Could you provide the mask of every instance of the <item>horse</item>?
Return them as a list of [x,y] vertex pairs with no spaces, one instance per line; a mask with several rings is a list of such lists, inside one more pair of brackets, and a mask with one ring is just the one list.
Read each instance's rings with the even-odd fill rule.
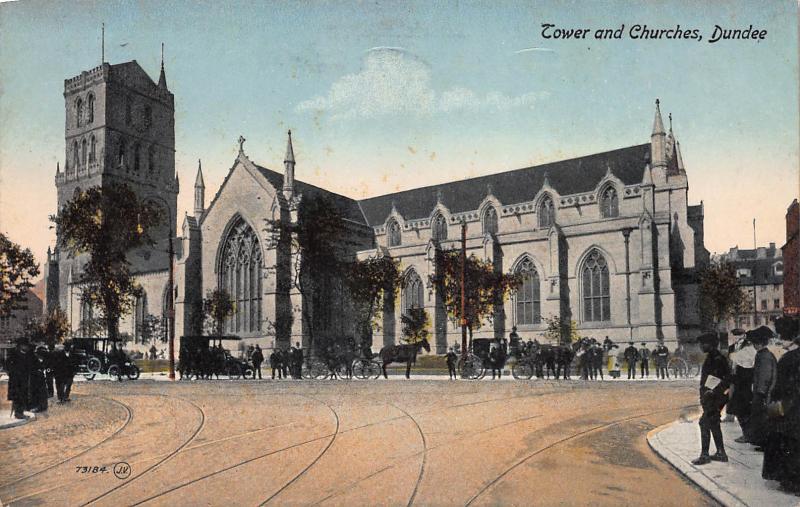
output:
[[429,352],[430,350],[430,345],[427,339],[424,338],[420,341],[412,344],[394,345],[389,345],[385,346],[380,350],[379,355],[382,361],[382,371],[385,379],[388,379],[386,367],[393,362],[406,362],[406,378],[410,379],[410,371],[412,363],[416,363],[416,357],[422,347]]

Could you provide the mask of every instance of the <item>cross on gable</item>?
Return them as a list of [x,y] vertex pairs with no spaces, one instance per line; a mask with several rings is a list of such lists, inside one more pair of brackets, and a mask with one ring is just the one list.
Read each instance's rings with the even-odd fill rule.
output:
[[239,151],[242,152],[243,152],[243,145],[246,140],[241,134],[238,140],[239,146]]

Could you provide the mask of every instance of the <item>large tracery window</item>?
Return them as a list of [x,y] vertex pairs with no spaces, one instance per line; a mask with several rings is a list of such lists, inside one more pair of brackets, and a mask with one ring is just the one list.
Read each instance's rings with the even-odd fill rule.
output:
[[618,198],[616,190],[612,186],[608,186],[602,193],[600,198],[601,214],[603,218],[608,218],[617,217],[619,214]]
[[554,223],[554,207],[552,199],[549,195],[545,196],[539,206],[538,212],[539,218],[538,222],[540,228],[547,228],[551,227]]
[[91,124],[94,120],[94,116],[95,98],[93,94],[89,94],[87,101],[87,107],[86,116],[87,124]]
[[75,112],[76,110],[76,127],[80,127],[82,126],[84,111],[84,104],[82,99],[78,98],[76,101]]
[[445,217],[441,213],[437,213],[431,222],[432,232],[432,239],[440,241],[447,239],[447,223]]
[[88,161],[88,151],[86,138],[81,141],[81,159],[80,164],[85,167],[87,165]]
[[388,242],[388,246],[392,247],[401,245],[402,238],[401,237],[401,230],[399,225],[397,221],[392,218],[387,226]]
[[240,219],[231,229],[225,242],[222,253],[220,271],[220,287],[227,291],[234,303],[234,314],[228,318],[225,326],[226,332],[237,333],[249,333],[262,331],[262,313],[263,271],[261,251],[258,239],[252,228]]
[[527,325],[540,324],[541,318],[540,278],[531,260],[526,258],[518,265],[516,272],[522,276],[522,284],[515,294],[515,321],[517,325]]
[[483,227],[484,233],[492,234],[496,234],[498,231],[498,219],[496,209],[492,206],[488,206],[483,215]]
[[583,321],[610,321],[610,306],[609,273],[608,266],[605,258],[598,250],[594,249],[587,258],[582,270]]
[[401,303],[402,315],[409,315],[415,309],[420,309],[424,307],[424,286],[422,280],[413,268],[405,277],[402,288]]

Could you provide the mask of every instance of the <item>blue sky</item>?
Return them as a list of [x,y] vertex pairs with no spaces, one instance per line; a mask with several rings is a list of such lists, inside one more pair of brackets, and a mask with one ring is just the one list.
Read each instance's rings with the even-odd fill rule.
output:
[[[157,78],[161,41],[165,42],[167,79],[176,100],[176,161],[183,188],[179,211],[191,209],[191,188],[198,159],[202,159],[209,200],[235,159],[238,135],[246,136],[245,152],[257,163],[281,170],[287,128],[293,129],[298,178],[357,198],[648,142],[656,96],[661,99],[663,113],[672,112],[690,181],[690,202],[706,204],[706,246],[712,251],[752,246],[752,219],[757,217],[759,243],[784,243],[784,212],[798,190],[798,58],[797,3],[712,2],[699,7],[696,2],[148,2],[21,2],[0,4],[0,228],[41,257],[53,239],[46,216],[55,211],[54,165],[64,159],[63,80],[100,63],[100,24],[106,23],[106,60],[114,64],[134,59]],[[543,40],[540,24],[598,29],[645,24],[651,27],[699,29],[705,40]],[[755,27],[768,30],[766,40],[706,42],[715,24],[728,28]],[[551,51],[517,52],[529,47],[543,47]]]

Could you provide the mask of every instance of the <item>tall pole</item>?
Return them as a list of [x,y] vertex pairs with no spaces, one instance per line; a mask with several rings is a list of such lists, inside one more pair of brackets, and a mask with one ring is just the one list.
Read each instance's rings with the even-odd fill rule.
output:
[[461,226],[461,308],[462,346],[462,357],[466,359],[467,353],[467,330],[466,307],[466,290],[465,286],[466,280],[466,221],[462,219]]
[[753,327],[755,328],[758,315],[757,297],[756,286],[756,279],[757,255],[756,230],[756,220],[754,217],[753,222],[754,257],[752,275],[753,296],[753,304],[754,316]]
[[102,23],[101,34],[101,65],[105,62],[104,51],[104,23]]
[[168,243],[169,264],[168,289],[169,287],[168,303],[169,333],[168,337],[169,341],[169,380],[175,380],[175,357],[174,350],[175,328],[174,289],[174,272],[173,259],[174,255],[173,244],[173,234],[171,225],[170,224],[169,245]]

